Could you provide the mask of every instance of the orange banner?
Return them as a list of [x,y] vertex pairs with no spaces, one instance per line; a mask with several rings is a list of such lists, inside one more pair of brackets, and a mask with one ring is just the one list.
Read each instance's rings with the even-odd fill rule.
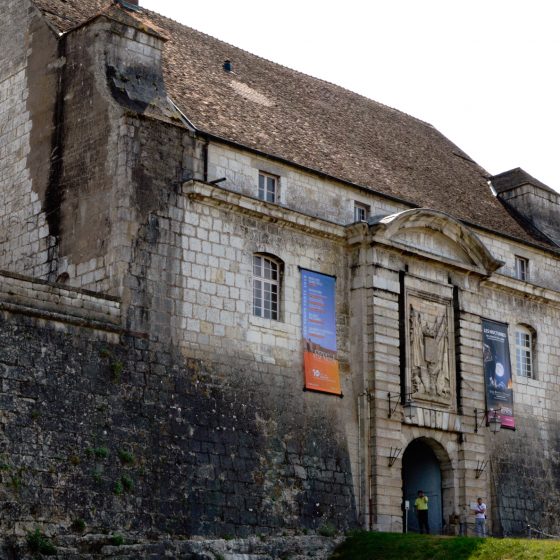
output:
[[338,361],[330,358],[324,357],[314,353],[305,351],[304,356],[305,384],[306,389],[341,395],[341,388],[339,374],[339,366]]

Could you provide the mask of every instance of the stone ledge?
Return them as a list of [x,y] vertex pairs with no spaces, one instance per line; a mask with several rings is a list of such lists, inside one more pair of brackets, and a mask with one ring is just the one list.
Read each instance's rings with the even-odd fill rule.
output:
[[92,298],[120,303],[121,299],[120,297],[107,294],[101,294],[91,290],[49,282],[44,280],[5,270],[0,270],[0,282],[3,277],[11,279],[20,280],[23,282],[40,286],[44,286],[54,290],[58,290],[61,292],[69,292],[86,295]]
[[483,280],[481,285],[490,289],[508,292],[528,299],[534,301],[560,306],[560,291],[545,287],[533,284],[504,275],[496,274],[489,279]]
[[[281,558],[289,558],[293,560],[327,560],[336,546],[343,541],[343,537],[322,537],[318,535],[282,537],[249,537],[245,539],[205,539],[173,540],[167,536],[155,541],[150,541],[137,535],[124,535],[124,544],[120,546],[112,545],[111,535],[88,534],[83,536],[67,535],[51,539],[57,550],[56,558],[63,560],[84,560],[108,558],[117,558],[121,560],[135,560],[139,558],[180,558],[186,560],[214,560],[219,557],[228,560],[277,560]],[[0,554],[14,555],[21,560],[31,560],[37,557],[29,552],[24,541],[16,541],[9,538],[0,543]]]
[[253,216],[267,222],[271,222],[294,228],[319,237],[342,241],[346,240],[345,227],[326,220],[307,215],[285,207],[241,194],[207,183],[196,181],[191,181],[183,185],[183,193],[191,199],[200,201],[217,206],[224,206],[239,213]]
[[[124,334],[126,331],[117,324],[101,321],[64,313],[59,313],[34,307],[0,301],[0,311],[16,314],[23,315],[60,323],[69,324],[74,326],[83,327],[119,334]],[[134,333],[136,336],[145,337],[142,333]]]
[[64,286],[6,271],[0,271],[0,310],[11,313],[30,316],[51,321],[116,333],[124,332],[121,326],[121,308],[120,299],[86,290]]

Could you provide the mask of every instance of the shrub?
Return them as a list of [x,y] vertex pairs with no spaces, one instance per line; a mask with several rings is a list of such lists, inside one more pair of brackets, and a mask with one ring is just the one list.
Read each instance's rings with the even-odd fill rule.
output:
[[22,485],[22,480],[21,476],[17,474],[14,474],[10,477],[8,485],[16,492],[19,492]]
[[322,536],[328,537],[332,537],[337,533],[336,529],[334,525],[328,522],[325,522],[318,530],[318,534]]
[[28,533],[27,538],[27,544],[31,552],[35,553],[35,554],[39,553],[45,555],[56,555],[56,548],[50,540],[36,527],[35,531]]
[[123,475],[120,480],[125,491],[129,492],[132,491],[133,487],[134,487],[134,483],[131,477],[127,475]]
[[101,469],[97,467],[92,472],[92,476],[94,480],[97,484],[100,484],[102,481],[102,471]]
[[118,454],[120,461],[124,464],[132,464],[135,462],[135,458],[133,454],[130,452],[126,450],[120,450],[119,449]]
[[118,383],[121,379],[122,372],[124,368],[124,364],[120,361],[116,361],[111,364],[111,368],[114,382]]
[[97,447],[93,449],[93,452],[96,458],[100,459],[104,459],[108,457],[109,453],[109,452],[108,448],[104,447]]
[[81,518],[77,518],[72,522],[72,526],[71,527],[73,531],[78,532],[83,532],[86,526],[86,525],[85,521]]

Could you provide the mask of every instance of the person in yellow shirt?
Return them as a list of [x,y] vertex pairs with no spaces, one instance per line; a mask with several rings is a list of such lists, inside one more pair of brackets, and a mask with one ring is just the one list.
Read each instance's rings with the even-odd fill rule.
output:
[[418,496],[415,501],[415,508],[418,520],[420,533],[426,532],[428,534],[430,533],[428,517],[428,497],[424,495],[424,491],[420,490],[418,492]]

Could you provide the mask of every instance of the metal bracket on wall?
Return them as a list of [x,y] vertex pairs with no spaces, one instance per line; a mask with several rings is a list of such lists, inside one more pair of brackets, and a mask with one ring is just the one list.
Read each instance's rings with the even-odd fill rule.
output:
[[389,462],[389,467],[392,467],[393,465],[400,455],[402,451],[402,448],[396,448],[391,447],[390,449]]
[[[400,398],[399,395],[393,394],[389,392],[387,395],[388,401],[388,418],[391,418],[395,413],[398,406],[400,402]],[[392,398],[394,398],[395,399],[394,403],[394,407],[392,403]]]
[[480,478],[481,475],[485,470],[487,466],[488,462],[488,460],[482,460],[484,461],[477,460],[477,466],[475,470],[475,475],[476,479]]

